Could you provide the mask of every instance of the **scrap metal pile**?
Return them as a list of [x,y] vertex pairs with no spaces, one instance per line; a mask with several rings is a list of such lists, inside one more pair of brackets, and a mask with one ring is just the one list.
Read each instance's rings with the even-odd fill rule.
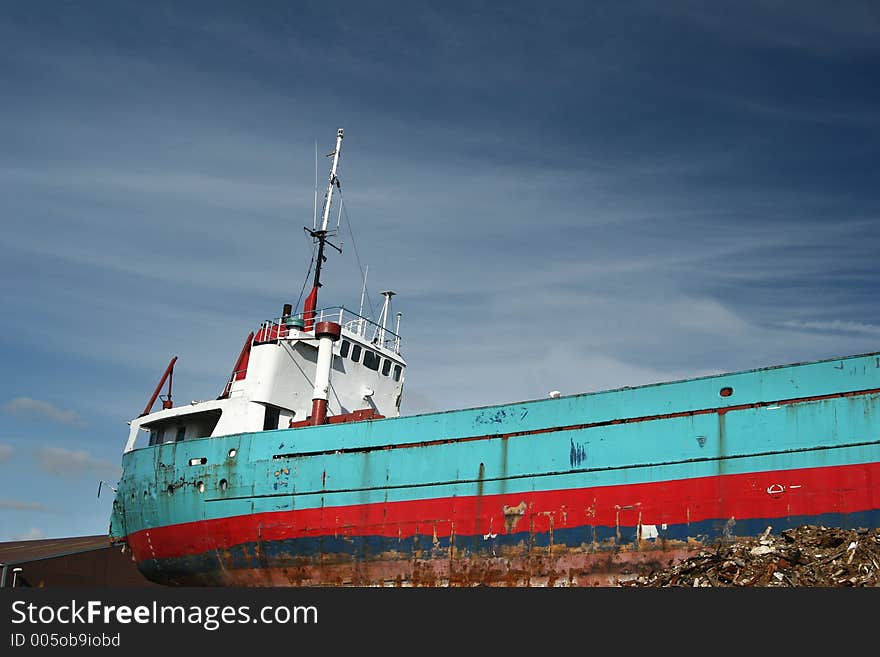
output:
[[811,525],[806,525],[771,535],[771,526],[759,537],[721,543],[660,571],[622,583],[623,586],[652,587],[845,587],[880,586],[880,529],[863,529],[849,530]]

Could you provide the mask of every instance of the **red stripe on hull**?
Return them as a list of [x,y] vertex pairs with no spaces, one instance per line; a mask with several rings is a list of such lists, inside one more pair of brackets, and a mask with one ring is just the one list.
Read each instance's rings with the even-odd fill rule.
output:
[[137,560],[193,555],[250,542],[324,536],[383,536],[405,538],[420,534],[436,536],[498,534],[526,531],[537,533],[579,526],[620,526],[677,524],[729,518],[738,520],[857,512],[880,508],[880,463],[715,476],[649,483],[465,497],[453,497],[251,514],[158,527],[129,534],[127,540]]

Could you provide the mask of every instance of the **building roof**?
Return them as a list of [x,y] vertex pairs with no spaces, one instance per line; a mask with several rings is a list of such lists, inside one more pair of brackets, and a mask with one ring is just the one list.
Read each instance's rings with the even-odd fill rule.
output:
[[106,535],[87,536],[6,542],[0,543],[0,565],[12,565],[111,547],[110,538]]

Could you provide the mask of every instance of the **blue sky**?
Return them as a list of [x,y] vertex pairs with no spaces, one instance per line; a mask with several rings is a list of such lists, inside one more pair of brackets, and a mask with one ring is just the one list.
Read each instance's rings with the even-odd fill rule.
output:
[[[117,477],[128,421],[139,413],[171,356],[179,355],[174,381],[175,401],[211,398],[220,392],[247,332],[299,296],[312,248],[301,227],[312,222],[315,140],[321,154],[331,151],[337,127],[346,129],[339,175],[360,261],[369,266],[371,299],[394,288],[408,366],[403,411],[413,413],[544,397],[552,389],[568,394],[880,350],[880,308],[877,303],[880,189],[880,9],[872,2],[391,3],[151,2],[5,3],[0,16],[0,277],[0,360],[0,540],[104,533],[112,496],[96,497],[98,480]],[[321,302],[357,308],[361,280],[351,238],[343,231],[344,255],[330,252]],[[320,159],[322,185],[329,160]]]

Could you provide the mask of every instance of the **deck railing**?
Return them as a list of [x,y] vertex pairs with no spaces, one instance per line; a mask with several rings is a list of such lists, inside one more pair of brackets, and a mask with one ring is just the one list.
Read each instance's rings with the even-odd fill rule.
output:
[[[367,342],[378,345],[395,353],[400,354],[401,337],[389,328],[385,328],[373,321],[341,306],[334,306],[315,311],[314,324],[326,321],[330,321],[338,323],[346,330]],[[254,333],[254,343],[276,342],[282,339],[290,337],[299,337],[300,332],[308,336],[311,332],[303,332],[305,322],[302,313],[275,318],[264,321]]]

